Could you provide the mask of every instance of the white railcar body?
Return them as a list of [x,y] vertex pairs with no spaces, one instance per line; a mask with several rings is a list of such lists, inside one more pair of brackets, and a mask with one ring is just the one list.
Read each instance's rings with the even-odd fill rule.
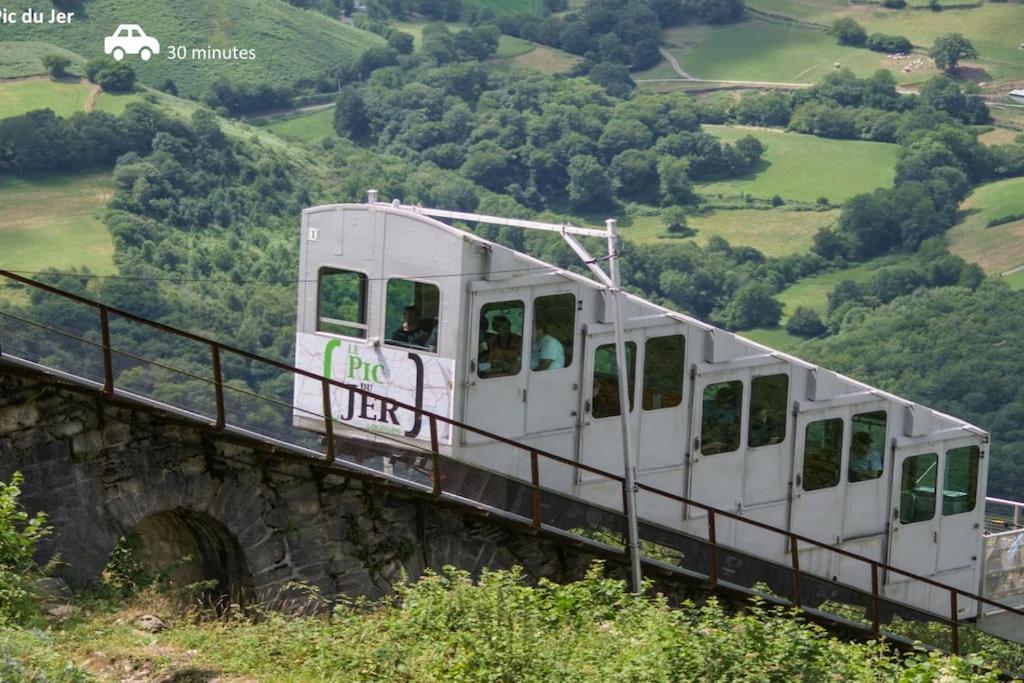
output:
[[[627,295],[623,312],[635,457],[640,482],[871,557],[971,592],[980,592],[988,434],[977,427],[635,297]],[[374,203],[319,206],[302,212],[297,365],[451,417],[459,421],[603,470],[621,473],[623,464],[613,331],[602,284],[419,214],[414,207]],[[376,432],[422,445],[430,440],[429,428],[372,401],[367,406],[335,389],[334,414],[363,439]],[[479,436],[446,429],[438,436],[444,453],[516,477],[530,479],[530,460]],[[548,461],[541,461],[543,485],[612,507],[621,501],[622,489]],[[800,549],[801,568],[869,590],[871,575],[863,564],[837,560],[837,554],[810,547]],[[639,517],[699,534],[707,527],[705,514],[669,500],[642,497]],[[719,518],[718,541],[785,561],[788,550],[779,539]],[[889,576],[884,587],[887,597],[948,615],[948,594]],[[296,423],[321,430],[322,420],[304,417],[322,408],[320,383],[300,378],[296,385]],[[961,600],[961,617],[977,616],[977,605]]]

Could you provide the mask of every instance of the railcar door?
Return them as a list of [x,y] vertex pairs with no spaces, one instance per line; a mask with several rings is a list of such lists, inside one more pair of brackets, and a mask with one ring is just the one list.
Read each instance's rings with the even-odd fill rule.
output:
[[[510,438],[520,438],[524,433],[526,409],[527,372],[529,368],[529,344],[525,337],[529,329],[529,288],[504,288],[471,293],[471,309],[466,386],[463,421],[474,427]],[[464,442],[469,445],[488,441],[475,434],[464,431]]]
[[[913,446],[897,447],[895,457],[892,530],[889,556],[890,564],[916,574],[930,577],[935,571],[937,566],[939,521],[937,514],[937,489],[939,484],[940,462],[940,443],[930,443]],[[890,581],[895,582],[903,577],[893,576]]]
[[[580,447],[580,461],[585,464],[621,475],[623,471],[623,463],[618,368],[616,357],[614,332],[607,330],[598,331],[586,330],[583,351],[585,355],[582,400]],[[637,364],[638,350],[642,344],[641,331],[634,329],[625,331],[627,372],[630,420],[636,425]],[[633,429],[633,441],[638,437]],[[589,479],[588,475],[583,475],[583,481]]]
[[[801,406],[796,422],[793,495],[790,510],[790,529],[794,532],[830,544],[837,542],[840,536],[843,518],[844,488],[842,484],[843,456],[849,439],[846,408],[832,405],[815,406]],[[820,575],[833,576],[837,571],[835,554],[812,547],[801,547],[801,564],[803,568]]]
[[[979,582],[977,558],[981,557],[983,538],[981,533],[984,523],[984,499],[980,500],[979,483],[986,480],[984,452],[976,436],[947,442],[941,462],[941,497],[938,511],[939,521],[939,538],[936,570],[941,581],[976,594]],[[968,615],[976,610],[975,602],[960,598],[958,605],[960,616]]]

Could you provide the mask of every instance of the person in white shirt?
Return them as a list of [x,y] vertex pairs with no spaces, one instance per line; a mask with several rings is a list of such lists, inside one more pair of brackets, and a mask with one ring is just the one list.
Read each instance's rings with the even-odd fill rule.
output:
[[563,344],[557,339],[548,333],[547,325],[544,321],[538,320],[534,322],[533,341],[531,353],[531,368],[536,371],[542,371],[552,369],[565,368],[565,356]]

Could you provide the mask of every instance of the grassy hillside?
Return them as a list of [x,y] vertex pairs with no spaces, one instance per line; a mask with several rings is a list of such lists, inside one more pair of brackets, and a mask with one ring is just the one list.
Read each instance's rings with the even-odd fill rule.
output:
[[463,4],[464,8],[489,8],[493,10],[497,16],[506,16],[520,14],[530,14],[541,17],[546,15],[543,0],[463,0]]
[[85,265],[99,273],[111,273],[115,271],[112,259],[113,247],[109,233],[97,216],[113,194],[108,173],[38,178],[22,178],[4,177],[0,181],[0,263],[4,269],[37,271],[47,267],[67,268]]
[[700,194],[732,196],[745,193],[761,197],[770,197],[776,194],[788,199],[812,201],[823,195],[833,202],[842,201],[856,194],[891,185],[898,147],[892,144],[858,141],[834,140],[771,129],[753,129],[737,126],[705,125],[703,130],[729,143],[748,134],[759,139],[766,147],[764,168],[750,177],[703,183],[698,186]]
[[85,61],[81,56],[67,50],[47,43],[9,40],[5,42],[0,42],[0,78],[16,78],[44,74],[46,70],[42,63],[42,58],[48,54],[58,54],[66,57],[72,61],[69,71],[81,74]]
[[87,99],[94,86],[88,83],[73,81],[54,82],[48,78],[20,81],[0,82],[0,119],[21,114],[35,109],[50,108],[59,116],[69,116],[74,113],[84,111]]
[[[201,95],[219,76],[246,82],[288,85],[297,80],[314,78],[322,71],[352,58],[367,47],[384,43],[380,37],[341,23],[316,12],[300,10],[280,0],[182,0],[172,3],[154,0],[89,0],[85,17],[62,27],[0,25],[0,40],[53,40],[87,58],[102,55],[103,37],[112,33],[119,23],[140,22],[145,31],[160,41],[163,52],[147,63],[130,57],[142,83],[155,86],[169,78],[174,80],[182,95]],[[168,48],[177,45],[192,47],[246,48],[256,50],[256,59],[247,61],[173,61],[168,59]],[[36,0],[28,4],[37,8],[51,8],[51,2]]]
[[[566,52],[546,46],[534,44],[532,49],[511,55],[507,53],[514,45],[504,42],[510,37],[502,36],[502,42],[499,46],[498,57],[502,56],[503,46],[508,55],[501,59],[492,59],[491,63],[501,68],[516,69],[531,69],[547,74],[557,74],[567,72],[581,60],[581,58]],[[529,44],[528,41],[515,40]]]
[[976,262],[988,272],[1002,272],[1024,263],[1024,219],[991,227],[985,225],[991,220],[1024,213],[1024,178],[1013,178],[979,186],[962,206],[964,219],[947,233],[951,251],[967,260]]
[[[749,0],[748,5],[753,9],[794,18],[798,20],[828,24],[838,16],[852,16],[869,31],[907,36],[917,47],[928,48],[937,36],[952,31],[960,32],[970,39],[981,55],[978,64],[988,73],[975,75],[983,81],[1018,79],[1024,66],[1024,51],[1019,50],[1022,10],[1019,4],[983,2],[979,7],[970,9],[949,9],[939,12],[916,10],[886,10],[876,5],[848,3],[842,0]],[[926,0],[910,0],[911,5],[927,5]],[[955,4],[955,0],[940,0],[940,4]]]
[[[836,63],[850,68],[859,75],[866,76],[880,68],[891,68],[899,81],[920,82],[935,73],[934,68],[903,74],[900,63],[878,52],[837,45],[835,38],[821,30],[791,23],[762,21],[755,19],[736,24],[715,26],[691,25],[665,31],[665,40],[669,50],[679,61],[683,69],[693,77],[704,79],[812,83],[834,69]],[[637,74],[638,78],[671,77],[675,75],[664,62],[659,67]]]
[[[838,216],[838,211],[812,212],[776,210],[717,210],[704,215],[693,216],[688,219],[689,226],[698,232],[690,239],[705,245],[711,237],[721,236],[734,245],[752,246],[768,256],[780,256],[805,252],[810,246],[814,234],[820,228],[832,224]],[[658,243],[663,241],[666,230],[664,222],[659,216],[649,217],[633,218],[631,225],[623,229],[623,236],[631,241],[639,243]]]
[[268,123],[264,128],[285,139],[303,142],[316,142],[326,136],[330,137],[336,135],[334,127],[334,117],[335,113],[333,107],[309,114],[306,114]]

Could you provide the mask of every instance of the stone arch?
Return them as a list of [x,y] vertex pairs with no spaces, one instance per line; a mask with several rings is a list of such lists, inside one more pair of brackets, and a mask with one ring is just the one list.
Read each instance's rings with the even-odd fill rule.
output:
[[236,538],[224,524],[205,513],[179,507],[147,515],[127,533],[136,541],[137,560],[150,571],[166,572],[177,585],[189,585],[204,581],[217,581],[213,587],[204,591],[205,596],[216,602],[226,600],[237,603],[245,603],[253,598],[253,581],[243,549]]

